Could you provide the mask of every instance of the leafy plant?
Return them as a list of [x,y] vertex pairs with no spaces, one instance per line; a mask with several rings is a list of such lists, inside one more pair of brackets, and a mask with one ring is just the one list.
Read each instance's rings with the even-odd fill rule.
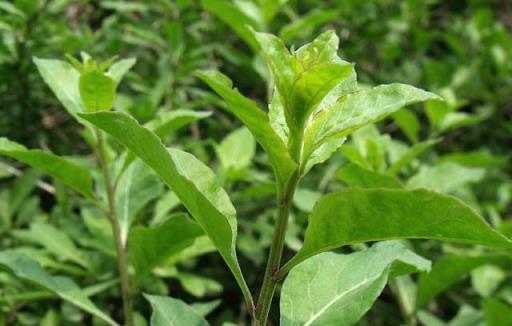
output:
[[[481,272],[475,268],[507,265],[506,255],[463,257],[447,264],[442,260],[434,264],[432,273],[420,275],[415,303],[404,303],[406,285],[412,282],[408,274],[430,271],[430,261],[416,254],[407,239],[431,239],[503,249],[512,249],[512,241],[493,229],[472,207],[447,194],[468,195],[461,188],[484,177],[482,169],[458,166],[467,157],[453,157],[432,166],[422,166],[417,174],[404,183],[397,175],[413,163],[416,156],[437,143],[439,134],[456,127],[461,120],[439,96],[405,84],[389,84],[369,88],[358,85],[354,65],[338,57],[338,36],[329,30],[309,43],[291,51],[278,37],[251,29],[265,30],[276,17],[279,7],[286,2],[260,1],[255,8],[257,15],[248,15],[239,3],[202,1],[202,6],[219,17],[226,13],[225,20],[265,61],[270,72],[268,112],[237,90],[227,75],[213,70],[201,71],[196,74],[225,101],[210,97],[210,102],[237,117],[245,126],[229,135],[215,148],[224,177],[223,181],[196,156],[179,148],[165,146],[167,135],[188,124],[207,117],[210,113],[187,110],[175,110],[141,124],[150,114],[124,109],[117,92],[121,79],[135,63],[134,59],[96,61],[83,52],[81,62],[69,56],[70,62],[35,58],[34,62],[43,78],[69,113],[84,126],[83,137],[96,155],[96,163],[67,158],[44,151],[32,150],[5,138],[0,139],[0,153],[42,171],[80,195],[80,211],[89,229],[99,233],[87,244],[116,259],[125,325],[135,325],[140,316],[132,303],[140,292],[153,292],[153,288],[144,284],[155,274],[176,277],[186,286],[187,277],[174,269],[156,268],[179,255],[195,255],[187,252],[216,249],[239,286],[253,325],[267,325],[276,290],[281,282],[280,321],[282,325],[349,325],[357,322],[372,306],[388,282],[408,323],[413,323],[415,311],[456,281],[463,274],[471,272],[480,294],[491,293],[493,288],[479,283]],[[246,276],[237,251],[245,250],[237,230],[247,222],[238,218],[236,209],[224,188],[232,182],[244,179],[253,159],[266,163],[266,158],[255,155],[254,141],[262,147],[274,175],[274,182],[264,175],[258,177],[270,185],[268,193],[275,193],[276,218],[271,223],[272,236],[265,272],[260,286]],[[16,250],[0,251],[0,265],[18,278],[41,287],[46,295],[58,297],[112,325],[118,324],[88,297],[103,290],[82,289],[68,277],[50,275],[41,266],[48,262],[35,261],[33,254]],[[18,237],[38,243],[63,259],[80,266],[80,272],[100,275],[100,268],[64,233],[45,223],[33,223],[29,229],[17,232]],[[189,305],[176,298],[145,294],[153,309],[151,325],[207,325],[205,317],[212,307]],[[326,161],[339,150],[351,163],[338,171],[337,176],[349,188],[324,195],[299,188],[316,166]],[[307,224],[304,240],[290,259],[283,263],[287,238],[295,226],[292,216],[294,203],[306,216]],[[406,148],[393,144],[370,125],[391,115],[414,145]],[[302,29],[333,19],[337,10],[309,14],[282,29],[280,36],[292,40]],[[413,115],[401,108],[426,101],[427,114],[435,131],[426,141],[419,142],[418,123]],[[157,213],[149,226],[136,226],[139,212],[158,198]],[[482,304],[490,321],[508,308],[498,301],[487,298]],[[440,186],[436,176],[457,172],[460,178]],[[184,214],[167,214],[180,201],[193,219]],[[110,3],[119,10],[144,10],[140,8]],[[354,253],[329,252],[345,246],[352,246]],[[171,190],[163,196],[159,178]],[[384,155],[397,156],[388,166]],[[429,321],[430,316],[420,311],[418,318]],[[101,288],[110,289],[115,279],[107,282]],[[495,267],[496,281],[500,282],[499,267]],[[111,225],[108,233],[103,227],[106,220]],[[203,239],[207,248],[195,248]],[[461,310],[462,315],[472,314],[471,309]],[[364,243],[382,241],[367,247]],[[344,144],[350,135],[353,143]],[[107,219],[94,219],[96,214]]]

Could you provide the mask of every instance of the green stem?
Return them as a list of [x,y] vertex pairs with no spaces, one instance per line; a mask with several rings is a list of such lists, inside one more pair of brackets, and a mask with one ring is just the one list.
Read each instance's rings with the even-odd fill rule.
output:
[[108,209],[108,217],[112,227],[114,242],[117,253],[118,270],[120,277],[122,298],[124,317],[124,322],[126,326],[134,326],[133,311],[133,304],[130,283],[130,279],[128,271],[128,261],[126,247],[122,240],[121,230],[117,216],[114,195],[114,188],[111,179],[105,155],[105,152],[103,136],[101,130],[95,129],[98,142],[98,156],[103,174],[105,189],[107,195]]
[[279,270],[284,247],[284,243],[290,209],[293,197],[299,178],[299,174],[297,170],[286,185],[281,189],[279,189],[277,198],[278,204],[278,210],[277,221],[274,235],[270,250],[269,256],[263,281],[256,309],[255,319],[252,325],[262,326],[266,325],[272,301],[278,281],[274,278],[274,274]]

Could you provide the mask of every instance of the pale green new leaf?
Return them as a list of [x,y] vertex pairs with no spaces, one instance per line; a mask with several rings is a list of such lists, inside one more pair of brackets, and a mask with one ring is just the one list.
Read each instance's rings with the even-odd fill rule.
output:
[[115,99],[116,85],[114,81],[103,73],[97,70],[92,70],[81,75],[79,79],[79,92],[82,99],[88,112],[94,112],[102,110],[110,110],[112,107]]
[[428,238],[458,243],[475,244],[498,248],[512,249],[512,241],[492,229],[483,218],[478,215],[468,206],[456,198],[425,190],[365,189],[356,188],[337,192],[325,196],[318,202],[310,216],[303,247],[283,268],[283,273],[305,259],[321,252],[346,245],[371,241],[408,238],[413,239],[424,239]]
[[116,210],[119,221],[121,232],[121,239],[123,243],[126,243],[128,232],[131,225],[136,215],[143,207],[162,193],[162,185],[159,177],[141,161],[134,161],[124,172],[119,180],[115,194],[115,200]]
[[208,322],[198,313],[191,307],[182,301],[181,300],[168,297],[152,295],[145,295],[146,298],[151,304],[153,311],[150,322],[150,326],[209,326]]
[[119,325],[98,308],[94,304],[77,285],[74,281],[66,277],[49,275],[37,262],[18,252],[11,250],[0,252],[0,267],[6,268],[15,276],[45,289],[76,306],[96,316],[111,325]]
[[120,60],[111,65],[105,75],[110,78],[114,81],[115,85],[119,84],[122,79],[129,70],[134,66],[136,62],[136,58],[130,58],[126,59]]
[[213,242],[234,275],[238,283],[244,292],[245,297],[249,299],[249,293],[237,260],[235,247],[237,227],[236,220],[236,212],[228,196],[218,183],[215,174],[205,165],[192,155],[177,149],[166,149],[159,137],[149,130],[143,127],[133,118],[123,113],[117,112],[102,111],[102,112],[82,114],[80,116],[115,138],[153,169],[176,194],[194,218]]
[[228,177],[232,176],[236,176],[236,173],[244,170],[250,165],[255,153],[256,144],[253,136],[247,128],[241,128],[234,131],[224,138],[220,144],[215,147],[216,152],[222,167]]
[[41,150],[29,150],[22,145],[4,138],[0,138],[0,155],[7,156],[24,163],[44,172],[61,181],[68,186],[88,198],[94,198],[92,187],[93,183],[92,178],[88,170],[63,158]]
[[71,115],[76,116],[77,113],[86,111],[84,104],[80,95],[78,86],[79,82],[80,74],[72,65],[65,61],[49,59],[42,59],[35,57],[33,60],[36,65],[41,75],[45,82],[50,88],[62,104]]
[[282,140],[271,127],[267,115],[255,104],[236,90],[232,88],[232,83],[230,79],[219,72],[212,71],[210,72],[199,72],[198,76],[205,82],[227,102],[228,106],[228,110],[239,118],[251,132],[257,141],[266,152],[276,173],[279,182],[283,183],[286,182],[296,168],[296,164],[290,156],[286,147]]
[[342,137],[347,135],[359,128],[363,126],[377,121],[407,105],[431,99],[438,99],[440,98],[436,95],[408,85],[400,84],[392,84],[378,86],[368,90],[353,93],[342,97],[335,103],[317,114],[313,122],[307,127],[305,135],[304,154],[306,158],[312,151],[323,143],[333,138]]
[[[306,326],[321,325],[352,325],[360,319],[370,308],[382,291],[387,282],[387,278],[415,271],[428,271],[430,267],[430,262],[409,250],[399,242],[390,241],[376,244],[371,249],[346,255],[331,253],[322,253],[303,262],[294,268],[287,277],[283,285],[280,304],[281,310],[281,326],[302,325]],[[410,267],[405,270],[400,268],[393,271],[394,263],[399,263],[400,267]]]
[[145,273],[149,272],[160,263],[164,262],[167,258],[180,252],[194,243],[195,239],[203,234],[201,228],[184,214],[180,214],[170,218],[161,224],[153,227],[144,227],[138,226],[131,229],[128,246],[131,260],[140,279]]

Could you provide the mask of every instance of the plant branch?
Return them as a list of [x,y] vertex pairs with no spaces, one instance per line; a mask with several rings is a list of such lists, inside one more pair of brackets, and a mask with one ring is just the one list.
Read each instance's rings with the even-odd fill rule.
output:
[[292,201],[299,179],[299,170],[297,169],[286,185],[281,189],[279,189],[277,198],[278,204],[278,210],[277,221],[273,240],[271,246],[263,282],[260,293],[256,309],[256,316],[253,325],[258,326],[262,326],[266,325],[272,301],[278,281],[274,278],[274,274],[279,270],[284,247],[284,243],[290,209]]
[[130,279],[128,271],[128,261],[126,247],[122,240],[119,222],[117,215],[114,196],[115,193],[112,181],[111,180],[105,155],[104,139],[101,131],[96,128],[95,129],[97,140],[98,157],[103,174],[105,189],[107,195],[108,209],[108,217],[112,227],[114,242],[116,248],[117,254],[118,269],[120,277],[124,317],[124,322],[126,326],[134,326],[132,296],[130,283]]

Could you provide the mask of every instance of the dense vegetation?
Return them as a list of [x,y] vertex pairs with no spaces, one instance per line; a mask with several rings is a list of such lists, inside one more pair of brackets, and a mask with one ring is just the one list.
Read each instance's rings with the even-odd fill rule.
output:
[[292,325],[512,325],[512,105],[512,5],[509,1],[373,0],[243,0],[109,1],[17,0],[0,2],[0,262],[0,325],[264,325]]

